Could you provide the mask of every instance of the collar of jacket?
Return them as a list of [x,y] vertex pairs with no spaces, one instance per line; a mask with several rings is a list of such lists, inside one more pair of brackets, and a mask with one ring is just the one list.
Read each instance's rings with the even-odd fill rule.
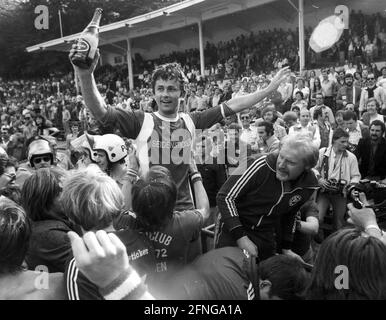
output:
[[[313,170],[305,170],[298,178],[296,181],[291,181],[292,189],[293,190],[294,190],[298,188],[309,188],[314,189],[319,188],[318,182]],[[279,151],[275,151],[267,155],[266,160],[266,162],[270,170],[273,171],[276,175],[276,164],[279,153]]]

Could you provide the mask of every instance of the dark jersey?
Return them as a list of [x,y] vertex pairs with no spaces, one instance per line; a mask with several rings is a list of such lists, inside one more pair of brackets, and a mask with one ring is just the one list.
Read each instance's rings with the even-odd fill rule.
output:
[[[154,276],[156,265],[154,251],[151,244],[148,240],[146,236],[136,231],[130,230],[117,231],[116,234],[124,244],[126,247],[129,258],[129,262],[141,277],[146,276],[146,280],[151,282]],[[103,298],[100,294],[97,286],[88,280],[82,272],[78,269],[74,257],[67,264],[64,276],[65,278],[67,295],[69,300],[102,300]]]
[[[156,272],[164,274],[166,273],[173,274],[175,270],[179,269],[187,263],[187,259],[189,244],[193,241],[198,239],[200,231],[204,223],[201,213],[196,210],[188,210],[190,211],[175,212],[169,224],[161,230],[152,232],[147,232],[145,233],[151,241],[155,251],[157,262]],[[156,275],[160,277],[165,275]]]
[[224,247],[224,248],[212,250],[199,257],[190,265],[186,267],[161,287],[155,288],[151,291],[157,299],[191,300],[251,300],[255,298],[255,288],[258,279],[256,262],[252,258],[245,255],[242,250],[236,247]]
[[[165,118],[158,113],[152,114],[154,123],[154,128],[147,142],[148,146],[150,161],[149,166],[158,165],[162,165],[169,169],[177,186],[178,192],[176,210],[188,210],[193,209],[193,203],[188,182],[188,173],[189,165],[186,160],[189,160],[192,148],[192,137],[183,118],[179,115],[174,119]],[[144,112],[140,111],[129,111],[118,108],[113,108],[109,107],[107,113],[101,121],[104,126],[109,127],[113,126],[118,129],[126,138],[136,139],[141,131],[142,125],[144,121]],[[196,112],[189,115],[194,123],[196,129],[207,129],[223,119],[223,115],[228,116],[229,111],[221,105],[202,112]]]

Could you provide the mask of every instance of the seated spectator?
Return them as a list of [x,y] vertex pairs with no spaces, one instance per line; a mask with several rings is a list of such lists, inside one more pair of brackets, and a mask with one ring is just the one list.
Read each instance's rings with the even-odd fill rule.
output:
[[384,122],[384,116],[378,113],[380,110],[378,101],[374,98],[369,98],[366,105],[366,110],[367,111],[362,114],[362,120],[365,125],[368,126],[375,120],[380,120],[378,121]]
[[385,131],[385,125],[382,121],[374,120],[370,126],[370,136],[366,138],[361,138],[356,149],[355,154],[358,160],[359,165],[359,169],[362,177],[371,180],[375,180],[377,181],[385,179],[386,175],[386,141],[384,137]]
[[176,186],[168,170],[161,166],[155,166],[151,167],[148,174],[133,185],[132,194],[132,207],[137,217],[138,225],[145,233],[155,248],[157,263],[157,280],[172,274],[188,262],[188,252],[190,243],[197,240],[200,234],[201,229],[208,218],[210,213],[208,198],[202,183],[202,179],[195,164],[191,162],[190,169],[191,181],[193,185],[194,198],[196,199],[196,210],[175,211],[177,192]]
[[368,138],[369,136],[369,131],[368,127],[362,124],[362,122],[358,121],[356,113],[352,111],[346,111],[343,115],[344,125],[349,135],[349,145],[348,150],[352,152],[355,152],[357,146],[361,138]]
[[[307,290],[307,299],[314,300],[386,300],[386,245],[374,237],[364,235],[362,231],[358,229],[343,229],[333,234],[324,241],[320,247],[312,273],[310,285]],[[347,281],[343,283],[345,287],[337,287],[337,266],[344,266],[345,268],[339,271],[343,271]]]
[[26,261],[29,269],[33,270],[40,265],[45,265],[49,272],[64,272],[66,260],[71,256],[71,249],[69,241],[67,237],[67,232],[74,229],[67,218],[59,201],[59,197],[62,190],[60,181],[64,178],[65,172],[57,168],[44,168],[36,171],[25,181],[21,193],[21,203],[28,217],[32,222],[32,227],[30,243],[28,251],[26,255]]
[[[144,235],[132,229],[120,230],[115,230],[116,222],[123,213],[123,195],[120,189],[113,179],[109,177],[104,173],[95,165],[88,166],[88,168],[76,171],[69,175],[65,180],[63,184],[63,192],[61,196],[61,202],[63,210],[66,214],[71,222],[81,229],[81,233],[85,233],[91,231],[105,230],[107,232],[114,232],[125,245],[131,263],[141,276],[148,275],[149,282],[155,270],[155,262],[154,251],[151,245]],[[75,263],[75,260],[70,258],[66,263],[65,278],[67,286],[67,295],[69,300],[87,300],[92,299],[101,300],[103,297],[96,286],[79,271]]]
[[0,300],[63,300],[65,291],[62,273],[42,273],[34,271],[27,270],[22,266],[28,249],[31,235],[31,226],[30,221],[22,208],[12,201],[4,197],[0,197]]

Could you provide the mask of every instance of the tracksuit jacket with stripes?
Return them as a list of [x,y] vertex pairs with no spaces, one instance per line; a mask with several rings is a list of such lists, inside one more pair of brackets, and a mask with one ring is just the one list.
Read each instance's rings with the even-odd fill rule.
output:
[[246,235],[250,236],[257,233],[264,233],[268,234],[272,233],[272,241],[275,241],[274,237],[276,220],[280,215],[282,228],[281,233],[282,249],[290,249],[292,243],[295,226],[295,221],[296,213],[305,202],[310,199],[311,195],[319,188],[317,180],[312,170],[304,172],[296,181],[292,181],[290,189],[288,187],[288,183],[282,182],[276,178],[276,163],[279,152],[276,152],[259,158],[255,160],[248,160],[247,170],[231,176],[220,190],[217,196],[217,202],[221,215],[220,225],[222,224],[225,232],[230,233],[234,241]]

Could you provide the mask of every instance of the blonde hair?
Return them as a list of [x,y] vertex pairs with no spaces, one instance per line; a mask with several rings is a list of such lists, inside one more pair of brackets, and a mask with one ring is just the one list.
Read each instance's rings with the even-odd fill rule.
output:
[[64,181],[63,190],[61,197],[61,201],[64,211],[70,220],[82,227],[85,231],[105,229],[110,226],[115,218],[119,216],[123,208],[123,195],[119,187],[114,180],[101,171],[96,165],[91,165],[86,168],[75,171]]
[[303,161],[304,165],[308,170],[316,166],[318,160],[319,154],[319,150],[314,144],[312,139],[307,135],[303,133],[294,134],[288,135],[283,138],[281,142],[281,149],[286,148],[297,151]]

